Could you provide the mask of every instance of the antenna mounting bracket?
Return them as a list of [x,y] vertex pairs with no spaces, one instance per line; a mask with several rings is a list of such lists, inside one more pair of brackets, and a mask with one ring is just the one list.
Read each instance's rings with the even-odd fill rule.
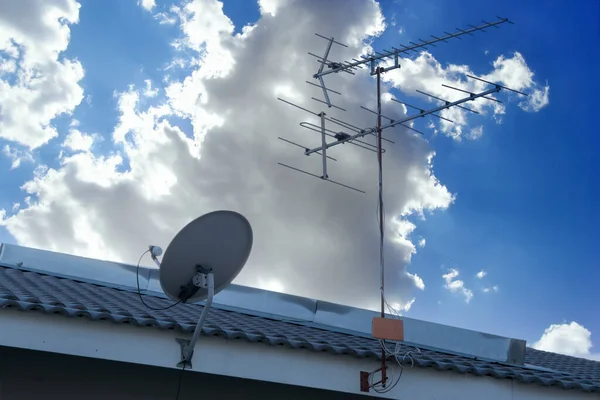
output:
[[191,297],[195,295],[200,288],[208,288],[208,280],[207,276],[212,270],[203,266],[198,264],[196,267],[197,274],[193,276],[191,280],[187,284],[180,287],[179,299],[181,303],[186,303]]

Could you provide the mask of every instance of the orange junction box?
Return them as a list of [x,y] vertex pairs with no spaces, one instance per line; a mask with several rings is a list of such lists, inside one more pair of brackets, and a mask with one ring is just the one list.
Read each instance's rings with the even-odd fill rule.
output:
[[403,320],[394,318],[388,318],[374,317],[372,321],[372,337],[384,340],[397,341],[404,341],[404,327]]

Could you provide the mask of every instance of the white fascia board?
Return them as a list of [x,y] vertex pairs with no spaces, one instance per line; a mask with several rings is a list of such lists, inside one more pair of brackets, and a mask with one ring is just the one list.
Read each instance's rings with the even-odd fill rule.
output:
[[[0,346],[4,346],[168,368],[176,368],[180,355],[180,348],[175,339],[179,337],[190,337],[170,330],[136,326],[53,315],[32,311],[26,312],[3,308],[0,312]],[[191,371],[301,386],[348,393],[360,394],[359,371],[373,371],[380,365],[376,360],[360,359],[345,355],[336,355],[237,340],[203,336],[198,340],[194,353]],[[371,391],[368,395],[384,398],[408,398],[419,400],[438,398],[463,400],[484,398],[491,399],[553,400],[564,399],[566,392],[555,388],[545,388],[535,385],[525,385],[509,381],[420,368],[405,370],[399,384],[387,394],[380,395]],[[575,400],[592,398],[583,393],[569,392],[568,396]]]

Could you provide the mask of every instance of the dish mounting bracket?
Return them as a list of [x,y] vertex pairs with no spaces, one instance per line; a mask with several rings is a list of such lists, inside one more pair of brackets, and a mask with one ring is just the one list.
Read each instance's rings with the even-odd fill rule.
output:
[[214,275],[211,268],[209,268],[196,264],[197,274],[193,276],[189,284],[181,289],[194,287],[196,292],[199,288],[204,288],[208,290],[208,295],[204,307],[196,325],[196,327],[192,336],[191,340],[180,338],[176,338],[176,342],[180,344],[181,359],[177,366],[178,368],[191,369],[192,365],[191,360],[193,356],[195,345],[201,333],[205,321],[212,303],[214,295]]

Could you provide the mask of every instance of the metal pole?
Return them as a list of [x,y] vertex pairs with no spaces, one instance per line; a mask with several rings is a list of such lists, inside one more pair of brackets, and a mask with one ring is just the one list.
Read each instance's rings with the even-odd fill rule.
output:
[[205,321],[208,315],[213,300],[214,294],[214,276],[212,272],[206,274],[207,282],[208,295],[203,309],[198,321],[192,337],[185,351],[185,355],[182,362],[191,364],[191,360],[193,355],[195,345],[200,335]]
[[[379,180],[379,217],[380,239],[380,261],[381,285],[380,289],[381,301],[381,317],[385,319],[385,307],[384,284],[385,278],[384,274],[383,251],[384,226],[383,203],[382,148],[382,129],[381,106],[381,76],[382,68],[378,66],[376,70],[377,82],[377,111],[378,115],[377,120],[377,150],[378,158]],[[386,372],[386,352],[382,345],[381,353],[382,355],[382,382],[384,389],[387,381]]]
[[326,155],[327,149],[326,135],[325,124],[325,113],[322,111],[319,115],[321,119],[321,125],[322,147],[323,147],[322,154],[322,158],[323,174],[322,178],[325,179],[329,178],[328,177],[327,170],[327,153]]

